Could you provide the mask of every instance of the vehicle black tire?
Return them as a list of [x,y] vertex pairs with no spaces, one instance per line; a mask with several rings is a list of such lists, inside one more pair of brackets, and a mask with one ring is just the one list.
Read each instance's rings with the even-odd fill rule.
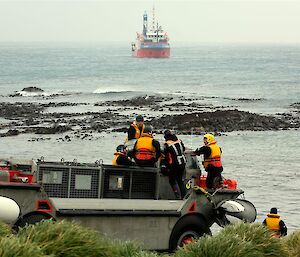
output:
[[23,216],[20,217],[13,227],[14,230],[18,232],[19,228],[25,227],[27,225],[35,224],[41,221],[46,220],[51,220],[49,219],[55,220],[50,214],[41,212],[31,212],[33,213],[28,213]]
[[211,235],[211,232],[209,228],[206,224],[205,219],[200,216],[193,215],[189,215],[181,219],[174,227],[170,237],[169,244],[169,250],[172,251],[176,250],[179,247],[181,247],[190,242],[194,239],[196,239],[206,234]]

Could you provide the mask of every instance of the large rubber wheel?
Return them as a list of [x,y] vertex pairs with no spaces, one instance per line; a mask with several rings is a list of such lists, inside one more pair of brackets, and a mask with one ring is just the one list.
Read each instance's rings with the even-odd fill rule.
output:
[[14,230],[18,231],[20,227],[21,228],[24,227],[27,225],[35,224],[41,221],[46,220],[54,219],[51,215],[47,213],[37,212],[33,212],[31,213],[25,214],[25,215],[19,218],[17,222],[13,225]]
[[186,216],[177,223],[173,229],[173,230],[170,237],[169,246],[169,250],[172,251],[176,250],[177,248],[181,247],[206,234],[211,235],[211,232],[205,221],[203,217],[197,216]]

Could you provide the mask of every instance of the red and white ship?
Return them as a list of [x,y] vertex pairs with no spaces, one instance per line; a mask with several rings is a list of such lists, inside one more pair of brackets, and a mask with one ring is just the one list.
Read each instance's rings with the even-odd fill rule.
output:
[[148,17],[146,12],[144,13],[143,18],[143,33],[137,33],[136,43],[132,43],[132,56],[142,58],[166,58],[170,57],[170,48],[169,39],[167,33],[163,31],[162,27],[158,25],[155,20],[154,9],[153,7],[153,12],[151,26],[148,26]]

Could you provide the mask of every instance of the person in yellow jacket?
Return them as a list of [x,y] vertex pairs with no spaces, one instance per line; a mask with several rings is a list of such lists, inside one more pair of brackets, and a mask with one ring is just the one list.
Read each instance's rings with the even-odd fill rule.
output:
[[207,174],[206,182],[206,186],[208,189],[215,188],[222,185],[222,177],[221,172],[222,174],[223,168],[221,158],[222,151],[212,134],[205,134],[203,138],[204,146],[200,147],[202,148],[198,148],[193,152],[197,155],[201,155],[201,153],[204,157],[203,165]]
[[283,220],[281,220],[279,215],[277,213],[277,208],[274,207],[270,209],[270,214],[267,214],[267,216],[265,220],[263,221],[263,225],[267,226],[273,233],[273,236],[276,237],[286,236],[287,234],[287,228]]
[[128,134],[127,139],[128,141],[133,139],[137,139],[141,137],[141,136],[144,131],[144,126],[145,128],[144,122],[144,118],[142,117],[144,116],[138,115],[135,120],[131,123],[127,134]]
[[161,155],[160,144],[158,141],[153,138],[152,130],[152,126],[145,126],[144,131],[141,136],[135,143],[134,147],[131,153],[130,154],[134,159],[137,165],[143,167],[154,167],[156,162],[157,162]]
[[119,165],[131,166],[135,164],[134,163],[127,155],[127,146],[123,145],[119,145],[120,146],[117,146],[115,154],[114,152],[114,157],[112,161],[112,165],[116,166]]

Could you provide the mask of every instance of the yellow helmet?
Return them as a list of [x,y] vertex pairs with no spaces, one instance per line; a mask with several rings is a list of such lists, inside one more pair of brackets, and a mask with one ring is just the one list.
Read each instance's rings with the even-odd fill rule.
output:
[[207,140],[208,144],[216,143],[215,142],[215,137],[211,134],[205,134],[203,138]]

